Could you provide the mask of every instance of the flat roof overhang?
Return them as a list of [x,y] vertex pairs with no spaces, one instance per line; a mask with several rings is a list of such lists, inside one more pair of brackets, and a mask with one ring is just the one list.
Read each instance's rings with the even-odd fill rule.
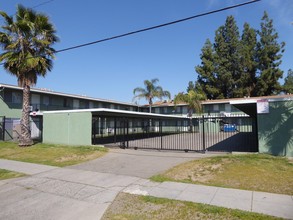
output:
[[252,117],[256,117],[257,113],[257,105],[256,107],[257,100],[237,100],[233,101],[228,102],[235,107],[242,111],[248,115]]
[[134,118],[163,119],[184,119],[189,118],[186,116],[174,115],[154,114],[156,113],[139,112],[113,109],[101,108],[95,108],[93,109],[84,109],[68,110],[48,111],[43,112],[43,114],[49,114],[68,113],[72,113],[87,112],[91,112],[93,116],[100,117],[100,116],[117,117],[125,117]]

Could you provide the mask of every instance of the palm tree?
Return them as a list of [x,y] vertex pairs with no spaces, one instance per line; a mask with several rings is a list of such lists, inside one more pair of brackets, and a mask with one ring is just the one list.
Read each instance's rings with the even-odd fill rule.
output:
[[171,95],[169,91],[164,91],[162,87],[161,86],[157,86],[156,84],[159,80],[156,78],[150,81],[148,80],[144,80],[144,82],[145,88],[139,87],[138,87],[133,90],[134,98],[134,99],[139,98],[144,98],[148,101],[149,105],[149,110],[150,114],[152,110],[153,99],[156,98],[160,99],[160,100],[164,97],[168,97],[170,100],[171,96]]
[[193,112],[200,113],[202,113],[202,108],[201,101],[206,99],[206,97],[205,95],[201,93],[197,93],[193,90],[189,90],[188,93],[179,93],[175,96],[174,101],[175,106],[180,103],[186,103],[188,106],[188,115],[190,118],[190,130],[192,133],[192,116]]
[[4,52],[0,54],[0,62],[4,62],[4,69],[13,76],[17,77],[18,85],[23,88],[23,102],[21,124],[21,133],[19,142],[19,146],[31,146],[33,143],[30,132],[29,123],[30,90],[30,87],[36,84],[38,76],[46,76],[47,71],[51,71],[53,64],[51,59],[53,59],[55,50],[50,46],[58,41],[55,30],[48,17],[42,14],[36,12],[31,9],[18,5],[15,17],[9,16],[4,12],[0,10],[0,14],[4,19],[4,26],[2,26],[2,31],[0,31],[0,45]]

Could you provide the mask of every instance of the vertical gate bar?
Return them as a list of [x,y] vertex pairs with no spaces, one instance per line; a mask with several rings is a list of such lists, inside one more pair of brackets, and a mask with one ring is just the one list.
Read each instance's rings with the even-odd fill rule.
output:
[[117,119],[118,118],[114,117],[114,142],[116,145],[117,137],[116,138],[117,132],[116,134],[117,130],[116,132],[117,126]]
[[101,118],[101,127],[100,128],[101,138],[103,138],[103,124],[104,126],[103,120],[104,120],[102,116]]
[[203,126],[203,134],[202,138],[203,142],[203,151],[206,151],[205,144],[205,118],[203,114],[202,118],[203,122],[202,120]]
[[160,118],[159,120],[159,128],[160,132],[161,144],[161,149],[163,149],[163,141],[162,128],[162,122]]
[[127,137],[126,135],[127,139],[126,137],[127,144],[126,146],[128,149],[129,145],[129,122],[127,117],[126,121],[127,131]]
[[2,137],[4,142],[5,140],[5,132],[6,128],[5,121],[6,123],[6,118],[7,117],[3,116],[2,121]]
[[94,145],[96,145],[96,120],[94,120],[93,125],[93,129],[94,141]]
[[122,122],[123,126],[123,130],[122,141],[122,145],[124,149],[125,147],[125,118],[122,119],[123,124]]

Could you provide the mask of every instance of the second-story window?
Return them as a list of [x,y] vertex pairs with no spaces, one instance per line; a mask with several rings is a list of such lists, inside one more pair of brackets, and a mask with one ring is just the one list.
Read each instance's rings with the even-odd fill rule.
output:
[[12,103],[14,103],[18,104],[22,103],[22,97],[21,93],[17,92],[12,92]]
[[50,98],[47,96],[43,96],[43,104],[47,106],[50,104]]
[[69,99],[68,98],[64,98],[63,101],[63,107],[69,107],[70,106]]

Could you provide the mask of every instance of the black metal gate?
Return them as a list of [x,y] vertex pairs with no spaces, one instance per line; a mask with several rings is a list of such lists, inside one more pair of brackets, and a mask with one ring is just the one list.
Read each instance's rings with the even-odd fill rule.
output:
[[0,116],[0,140],[4,141],[5,139],[5,116]]
[[146,149],[171,150],[196,151],[221,151],[230,152],[234,151],[247,152],[257,152],[258,148],[256,119],[246,116],[229,117],[209,116],[204,116],[196,118],[145,118],[121,117],[97,116],[93,118],[93,123],[92,140],[93,144],[103,144],[107,146],[119,146],[123,148]]
[[0,116],[0,140],[3,141],[8,141],[13,140],[13,124],[14,120],[12,118],[8,118],[4,116]]

